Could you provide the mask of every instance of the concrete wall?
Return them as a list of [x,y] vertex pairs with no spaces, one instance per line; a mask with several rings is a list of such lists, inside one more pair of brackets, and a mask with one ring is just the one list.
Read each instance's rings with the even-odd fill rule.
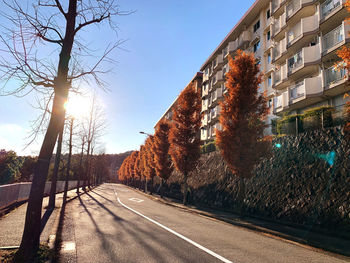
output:
[[[27,200],[29,196],[31,187],[31,183],[29,182],[25,182],[27,183],[19,183],[3,185],[0,186],[0,209],[2,209],[14,203]],[[65,181],[57,181],[56,193],[63,192],[64,190]],[[46,182],[44,193],[45,196],[48,196],[50,192],[51,186],[51,182]],[[70,190],[75,188],[77,185],[77,181],[69,181],[68,189]]]

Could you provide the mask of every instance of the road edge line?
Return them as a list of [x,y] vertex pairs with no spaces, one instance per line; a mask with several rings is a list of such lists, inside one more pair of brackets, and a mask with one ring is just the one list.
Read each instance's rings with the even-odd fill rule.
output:
[[192,240],[182,235],[171,229],[152,219],[133,209],[129,207],[122,203],[117,194],[114,188],[113,187],[114,192],[117,197],[118,202],[124,207],[129,210],[142,217],[153,223],[167,231],[182,239],[196,247],[202,250],[208,254],[226,263],[233,263],[233,262],[208,249]]

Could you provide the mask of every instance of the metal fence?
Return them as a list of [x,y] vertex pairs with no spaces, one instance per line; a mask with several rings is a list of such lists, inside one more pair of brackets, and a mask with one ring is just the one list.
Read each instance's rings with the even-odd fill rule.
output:
[[[15,203],[28,200],[32,183],[31,182],[28,182],[24,183],[19,183],[3,185],[0,186],[0,210],[6,207]],[[63,192],[64,190],[65,181],[57,181],[56,193]],[[51,182],[46,182],[44,192],[44,196],[48,196],[50,192],[51,186]],[[75,188],[77,185],[77,181],[69,181],[68,189],[70,190]]]

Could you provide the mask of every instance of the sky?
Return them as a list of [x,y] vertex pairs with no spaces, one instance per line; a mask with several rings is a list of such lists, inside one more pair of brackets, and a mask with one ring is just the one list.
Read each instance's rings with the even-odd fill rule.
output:
[[[85,87],[85,89],[95,89],[106,113],[107,127],[106,133],[101,140],[106,153],[118,153],[138,149],[145,139],[145,135],[140,134],[139,131],[154,133],[154,125],[193,77],[205,61],[253,3],[253,0],[242,1],[226,0],[119,0],[120,10],[133,11],[130,15],[117,17],[115,21],[118,25],[117,35],[111,34],[105,29],[106,25],[85,30],[82,35],[89,45],[93,46],[97,53],[105,48],[107,44],[116,40],[124,40],[123,44],[112,54],[115,61],[111,72],[103,76],[103,80],[107,83],[108,92],[96,87]],[[34,108],[36,95],[32,93],[22,98],[11,96],[0,97],[0,149],[14,150],[20,155],[35,155],[39,152],[43,136],[38,137],[36,141],[26,148],[31,123],[41,112]],[[1,11],[6,11],[5,7],[0,3]],[[6,55],[0,49],[0,57]],[[4,23],[2,17],[0,23]],[[41,52],[45,55],[45,49]],[[52,53],[48,52],[47,57]]]

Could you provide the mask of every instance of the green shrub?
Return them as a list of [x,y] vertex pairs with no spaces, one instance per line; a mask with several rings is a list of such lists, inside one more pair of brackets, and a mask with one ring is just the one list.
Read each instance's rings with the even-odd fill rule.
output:
[[[321,107],[317,107],[306,110],[302,116],[302,120],[304,124],[304,130],[307,130],[320,129],[324,127],[329,127],[333,126],[332,113],[335,111],[333,106],[321,106]],[[323,126],[322,123],[322,114],[323,116]]]
[[296,132],[296,118],[298,118],[299,122],[298,124],[302,124],[300,122],[300,115],[296,114],[292,115],[286,115],[282,118],[278,120],[277,121],[277,126],[276,124],[277,130],[277,134],[295,134]]

